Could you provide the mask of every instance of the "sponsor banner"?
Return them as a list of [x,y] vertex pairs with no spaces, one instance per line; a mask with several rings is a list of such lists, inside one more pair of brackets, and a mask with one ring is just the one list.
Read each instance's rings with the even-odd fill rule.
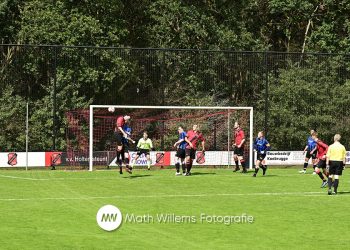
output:
[[[80,152],[63,152],[61,156],[61,166],[89,166],[89,157],[88,153]],[[93,165],[98,166],[108,166],[110,161],[110,159],[112,159],[116,156],[116,152],[104,151],[97,151],[99,152],[94,152],[93,161]]]
[[[171,164],[171,152],[159,151],[151,151],[150,153],[151,165],[156,166],[170,166]],[[146,155],[142,154],[137,158],[137,152],[135,151],[130,151],[129,154],[129,159],[130,163],[136,159],[135,166],[147,166],[147,160]],[[110,160],[109,166],[117,166],[116,161],[116,153],[113,158],[109,158]]]
[[[305,160],[305,153],[302,151],[267,151],[266,158],[265,158],[267,166],[268,165],[303,165]],[[346,164],[350,164],[350,152],[349,150],[346,154]],[[311,158],[309,161],[310,165],[311,163]]]
[[[4,152],[0,153],[0,167],[26,167],[26,153],[24,152],[9,152],[3,153]],[[28,167],[44,167],[45,165],[45,152],[29,152],[28,155]]]
[[265,160],[267,165],[303,165],[305,158],[305,154],[301,151],[267,151]]

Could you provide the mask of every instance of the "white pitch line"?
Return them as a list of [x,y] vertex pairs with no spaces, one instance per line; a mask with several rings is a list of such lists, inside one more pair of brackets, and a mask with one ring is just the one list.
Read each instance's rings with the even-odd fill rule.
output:
[[[326,197],[328,196],[326,192],[283,192],[279,193],[275,192],[273,193],[236,193],[228,194],[230,193],[212,194],[182,194],[174,195],[170,194],[148,195],[137,195],[115,196],[104,196],[70,197],[54,197],[32,198],[0,198],[0,201],[34,201],[57,200],[83,200],[104,199],[121,199],[126,198],[124,199],[145,198],[173,198],[180,197],[178,198],[185,197],[207,197],[224,196],[228,197],[229,196],[322,196]],[[349,191],[342,191],[345,193],[349,193]],[[341,197],[347,197],[346,196]]]
[[51,180],[49,179],[37,178],[21,177],[15,176],[1,175],[0,173],[0,177],[10,178],[12,179],[16,179],[31,180],[38,181],[42,181]]

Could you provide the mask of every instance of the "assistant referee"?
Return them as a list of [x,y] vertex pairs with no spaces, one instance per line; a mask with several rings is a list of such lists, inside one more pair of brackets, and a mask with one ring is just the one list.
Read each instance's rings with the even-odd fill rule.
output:
[[[345,167],[345,162],[346,150],[344,146],[339,142],[341,138],[342,137],[338,134],[337,133],[334,137],[334,142],[333,144],[329,146],[327,153],[327,160],[326,158],[327,169],[329,169],[328,186],[328,195],[335,195],[337,194],[337,190],[339,183],[339,178],[342,174],[342,172]],[[332,194],[332,184],[334,188],[334,192]],[[333,176],[334,178],[334,183],[333,180]]]

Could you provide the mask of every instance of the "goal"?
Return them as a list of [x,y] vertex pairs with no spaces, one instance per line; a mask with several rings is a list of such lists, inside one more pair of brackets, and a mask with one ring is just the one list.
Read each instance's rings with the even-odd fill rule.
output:
[[[178,135],[177,130],[178,126],[183,126],[185,132],[191,130],[194,124],[198,125],[200,131],[203,135],[205,139],[205,156],[194,161],[194,165],[205,166],[229,167],[234,164],[232,146],[233,142],[234,122],[238,120],[245,133],[246,138],[245,149],[245,159],[251,169],[253,165],[253,107],[214,107],[182,106],[138,106],[116,105],[90,105],[89,116],[89,144],[88,148],[89,170],[91,171],[101,166],[101,155],[105,156],[107,166],[110,167],[116,166],[116,146],[114,132],[117,117],[127,115],[131,117],[129,126],[133,129],[131,137],[136,143],[142,137],[142,133],[146,131],[153,142],[155,150],[151,152],[152,165],[158,167],[174,166],[175,162],[175,153],[176,149],[173,146],[178,139]],[[130,145],[130,160],[135,157],[136,144]],[[141,156],[136,165],[141,166],[146,165]],[[200,142],[197,150],[201,150]]]

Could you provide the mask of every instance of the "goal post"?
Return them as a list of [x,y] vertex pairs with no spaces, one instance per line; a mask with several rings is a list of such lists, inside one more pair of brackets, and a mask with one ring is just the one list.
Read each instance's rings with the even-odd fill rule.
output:
[[[134,119],[133,114],[137,114],[139,123],[137,127],[145,126],[144,131],[148,125],[146,121],[159,121],[153,116],[147,116],[147,112],[159,113],[164,112],[168,114],[165,119],[164,114],[159,120],[162,124],[170,122],[184,123],[188,123],[202,119],[203,123],[214,120],[218,117],[220,117],[219,125],[221,126],[220,135],[217,136],[221,138],[226,137],[226,140],[222,139],[221,144],[225,144],[223,148],[227,151],[227,159],[226,161],[228,166],[232,165],[233,159],[232,145],[233,135],[233,122],[241,115],[236,112],[245,112],[244,120],[246,120],[245,126],[243,126],[244,131],[249,133],[247,139],[249,138],[248,146],[249,168],[253,169],[253,107],[235,107],[191,106],[143,106],[121,105],[90,105],[89,110],[89,171],[94,170],[94,147],[96,148],[96,142],[102,137],[101,133],[106,134],[107,128],[103,128],[101,132],[101,128],[97,128],[97,124],[101,124],[106,122],[97,121],[97,119],[108,119],[109,124],[108,127],[109,130],[114,129],[116,116],[129,114],[132,120]],[[187,114],[176,118],[169,118],[173,114],[178,112],[184,112]],[[117,111],[112,113],[107,110],[112,107]],[[98,136],[94,135],[95,130],[100,131]],[[206,147],[207,152],[209,153],[211,149]],[[146,114],[143,116],[139,114],[142,112]],[[213,132],[209,127],[208,131]],[[190,129],[186,127],[186,131]],[[203,133],[204,137],[207,136]]]

